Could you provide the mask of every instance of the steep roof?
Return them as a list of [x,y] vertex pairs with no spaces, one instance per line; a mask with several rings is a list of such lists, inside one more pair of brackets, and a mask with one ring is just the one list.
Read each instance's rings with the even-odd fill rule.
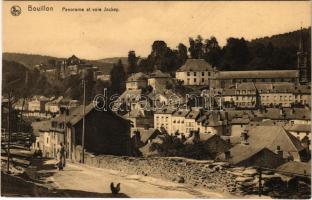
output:
[[141,72],[137,72],[139,73],[132,74],[127,80],[127,82],[131,82],[143,80],[147,80],[148,76]]
[[281,126],[257,126],[249,130],[248,137],[248,145],[244,144],[238,144],[234,146],[234,147],[230,149],[231,154],[231,158],[230,160],[233,164],[238,163],[252,156],[263,149],[266,148],[274,153],[278,145],[283,152],[286,157],[289,155],[298,154],[299,151],[304,150],[299,140],[289,133]]
[[[202,142],[206,142],[213,138],[214,137],[221,137],[215,134],[211,134],[199,133],[199,141]],[[193,136],[188,138],[184,143],[185,144],[194,144],[194,140],[196,136],[194,134]]]
[[156,109],[155,114],[173,114],[176,110],[169,107],[167,107],[160,109]]
[[170,78],[171,77],[170,74],[166,73],[163,72],[159,70],[156,70],[152,72],[149,77],[152,78]]
[[185,118],[188,119],[197,119],[198,115],[199,117],[200,111],[198,110],[191,110]]
[[236,90],[256,90],[255,84],[251,82],[244,82],[246,83],[241,83],[237,84],[237,86]]
[[184,117],[191,111],[187,110],[184,110],[180,109],[175,112],[173,114],[174,117]]
[[182,72],[183,71],[213,71],[213,70],[212,66],[203,59],[187,59],[186,63],[181,67],[176,71],[178,71]]
[[301,175],[306,175],[311,176],[311,164],[310,162],[308,163],[292,161],[291,161],[282,165],[277,168],[278,171],[282,171],[280,173],[286,172],[286,174],[289,173],[293,173]]
[[310,120],[311,118],[311,110],[304,108],[284,108],[282,109],[278,108],[266,108],[266,110],[262,113],[264,118],[266,118],[274,120],[279,120],[277,119],[284,120],[290,120],[294,119],[299,120]]
[[311,85],[296,85],[294,89],[294,93],[297,94],[311,94]]
[[161,134],[159,130],[157,129],[152,129],[154,128],[145,129],[141,128],[137,130],[140,132],[141,141],[144,143],[146,143],[149,139],[153,139],[153,137],[157,137],[156,136]]
[[284,126],[285,130],[289,131],[304,132],[310,132],[311,134],[311,125],[307,124],[295,124],[291,125],[287,124],[289,125]]
[[251,78],[249,79],[256,78],[297,78],[298,76],[298,70],[260,70],[256,71],[220,71],[217,75],[217,79],[224,79],[243,78]]
[[133,99],[136,101],[140,100],[142,92],[142,90],[140,89],[135,90],[137,89],[133,90],[127,90],[122,93],[119,98],[121,99],[128,100],[128,98],[131,102]]

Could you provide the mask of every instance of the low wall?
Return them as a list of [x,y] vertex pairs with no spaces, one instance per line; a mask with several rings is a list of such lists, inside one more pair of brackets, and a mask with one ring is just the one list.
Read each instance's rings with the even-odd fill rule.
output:
[[[137,157],[115,156],[103,155],[95,156],[89,153],[85,153],[85,164],[99,168],[111,169],[123,172],[130,175],[133,174],[148,176],[186,184],[193,187],[199,187],[222,192],[229,192],[237,195],[258,194],[259,188],[259,175],[256,169],[251,167],[246,168],[240,167],[231,167],[228,163],[220,162],[216,162],[209,160],[202,161],[177,157]],[[285,198],[291,196],[309,198],[310,196],[310,186],[307,184],[301,187],[299,194],[298,190],[293,193],[289,190],[287,182],[281,178],[281,176],[270,171],[263,171],[262,180],[262,195],[272,196],[276,198]]]
[[95,167],[111,169],[123,172],[129,174],[134,174],[154,177],[187,184],[192,186],[201,187],[213,190],[235,192],[237,184],[235,180],[236,176],[228,172],[228,165],[225,163],[209,161],[199,161],[190,159],[175,157],[150,157],[146,158],[106,156],[94,156],[86,152],[85,160],[85,164]]

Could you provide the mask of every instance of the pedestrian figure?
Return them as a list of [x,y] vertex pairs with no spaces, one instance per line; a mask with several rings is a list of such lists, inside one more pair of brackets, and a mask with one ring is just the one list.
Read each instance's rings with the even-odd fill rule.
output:
[[66,162],[65,153],[65,148],[63,144],[61,142],[60,145],[61,146],[60,149],[60,158],[62,165],[62,167],[65,167]]
[[57,166],[60,172],[60,170],[63,170],[63,166],[61,157],[61,153],[59,149],[57,151]]

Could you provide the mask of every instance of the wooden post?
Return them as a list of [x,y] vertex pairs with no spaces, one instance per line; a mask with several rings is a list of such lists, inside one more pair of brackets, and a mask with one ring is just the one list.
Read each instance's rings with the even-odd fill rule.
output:
[[85,140],[85,103],[86,99],[84,98],[86,98],[85,91],[85,80],[83,80],[83,123],[82,138],[82,163],[84,163],[84,156]]
[[261,168],[262,167],[258,168],[259,176],[259,191],[258,189],[259,193],[259,197],[261,197],[262,193],[262,169]]
[[9,92],[8,103],[8,142],[7,157],[7,172],[10,173],[10,151],[11,135],[11,91]]

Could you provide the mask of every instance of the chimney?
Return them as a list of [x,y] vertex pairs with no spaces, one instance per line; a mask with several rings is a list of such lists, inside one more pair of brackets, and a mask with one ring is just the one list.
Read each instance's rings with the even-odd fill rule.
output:
[[283,158],[283,152],[280,147],[281,146],[277,145],[276,150],[276,152],[274,153],[279,154],[277,155],[281,158]]

